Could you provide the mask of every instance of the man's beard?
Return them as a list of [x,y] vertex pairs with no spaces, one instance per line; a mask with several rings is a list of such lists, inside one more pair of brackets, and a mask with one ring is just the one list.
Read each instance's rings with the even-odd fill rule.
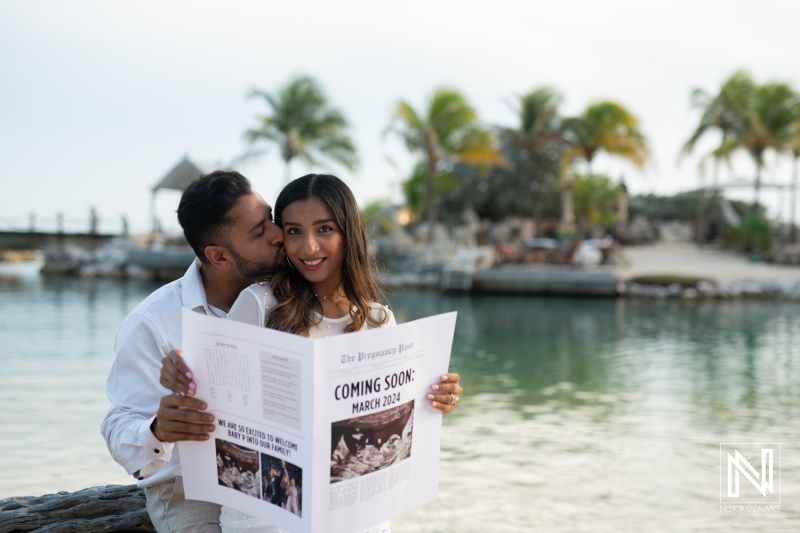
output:
[[283,269],[283,263],[280,259],[280,252],[277,253],[273,261],[253,261],[242,256],[230,245],[226,246],[232,256],[239,272],[244,277],[255,281],[270,277]]

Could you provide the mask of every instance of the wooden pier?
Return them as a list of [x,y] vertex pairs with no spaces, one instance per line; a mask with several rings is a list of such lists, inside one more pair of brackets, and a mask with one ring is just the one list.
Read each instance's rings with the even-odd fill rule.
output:
[[62,249],[67,246],[73,246],[90,251],[96,249],[106,242],[116,237],[116,234],[69,233],[29,231],[0,231],[0,250],[53,250]]

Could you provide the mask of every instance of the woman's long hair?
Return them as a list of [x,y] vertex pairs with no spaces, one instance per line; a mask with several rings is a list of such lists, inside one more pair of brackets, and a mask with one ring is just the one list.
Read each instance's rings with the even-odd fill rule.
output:
[[[288,205],[316,196],[323,200],[330,208],[343,235],[344,254],[341,276],[343,293],[351,305],[350,314],[352,322],[345,328],[345,332],[359,331],[365,322],[374,327],[380,326],[388,320],[385,312],[379,321],[372,315],[370,303],[379,301],[379,291],[372,274],[371,263],[367,250],[367,238],[359,208],[349,187],[336,176],[325,174],[310,174],[291,181],[280,193],[275,206],[275,222],[283,227],[283,212]],[[267,327],[308,337],[310,328],[318,323],[313,311],[321,313],[322,309],[316,298],[311,284],[296,270],[289,267],[271,277],[270,282],[271,289],[278,302],[269,312],[266,322]]]

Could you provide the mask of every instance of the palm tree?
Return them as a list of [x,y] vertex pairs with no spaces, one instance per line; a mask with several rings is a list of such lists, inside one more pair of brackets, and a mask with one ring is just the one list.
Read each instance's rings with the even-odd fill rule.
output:
[[290,180],[290,165],[293,159],[299,158],[309,165],[319,165],[322,159],[330,159],[352,171],[358,164],[358,160],[353,142],[347,133],[348,122],[340,111],[329,106],[327,99],[320,85],[313,78],[302,76],[292,80],[274,95],[255,88],[249,96],[263,98],[271,113],[258,117],[259,127],[246,131],[246,137],[252,144],[262,140],[279,144],[281,151],[281,156],[285,164],[285,183]]
[[793,163],[791,190],[790,209],[790,239],[792,244],[797,242],[796,216],[797,200],[798,164],[800,157],[800,117],[798,117],[792,126],[789,139],[787,143],[787,147],[790,151]]
[[573,191],[576,217],[580,225],[582,231],[601,224],[607,226],[615,224],[617,220],[617,215],[616,211],[621,185],[615,185],[610,178],[600,175],[589,176],[575,175]]
[[800,114],[800,99],[790,85],[785,83],[768,83],[757,87],[753,95],[753,111],[747,115],[743,130],[740,135],[742,143],[750,153],[756,165],[756,178],[754,186],[754,207],[758,205],[761,182],[761,170],[764,165],[764,151],[770,147],[776,151],[783,151],[788,145],[791,140],[792,129]]
[[[722,134],[720,146],[710,153],[714,160],[712,183],[713,195],[718,194],[719,182],[719,161],[727,156],[723,155],[729,140],[740,127],[741,122],[755,84],[746,71],[737,71],[724,82],[718,94],[713,96],[699,88],[694,90],[691,97],[693,107],[702,111],[700,122],[682,148],[681,154],[690,154],[694,149],[698,141],[711,132],[718,131]],[[714,207],[711,211],[712,223],[718,224],[718,209],[714,201]],[[704,210],[700,212],[699,218],[703,217]],[[706,207],[701,205],[701,210]]]
[[[682,148],[682,154],[690,154],[694,149],[698,141],[712,131],[718,130],[722,135],[720,147],[724,147],[732,135],[739,129],[752,92],[756,85],[746,71],[737,71],[724,82],[718,94],[714,97],[698,87],[694,90],[691,97],[693,107],[700,109],[702,113],[700,122]],[[715,190],[718,185],[718,165],[720,157],[714,157],[715,164],[713,180]]]
[[566,226],[572,225],[574,218],[571,190],[572,186],[567,178],[567,170],[573,159],[584,159],[588,166],[587,176],[591,179],[593,158],[601,151],[627,159],[640,168],[648,159],[647,142],[639,127],[639,120],[621,104],[610,101],[602,101],[591,105],[579,116],[565,119],[562,128],[566,145],[561,157],[561,172],[563,183],[563,209],[562,220]]
[[[418,221],[425,216],[426,201],[429,196],[427,192],[429,177],[428,167],[426,161],[419,161],[414,167],[410,176],[402,185],[403,191],[406,201],[407,206],[412,216],[412,220]],[[459,181],[453,173],[445,172],[440,172],[436,174],[434,182],[434,193],[437,197],[454,191],[459,190]]]
[[591,105],[578,117],[569,118],[564,121],[565,138],[573,149],[572,154],[585,160],[588,165],[588,176],[592,175],[592,163],[595,156],[601,151],[627,159],[639,167],[643,166],[648,157],[647,141],[639,128],[639,120],[621,104],[610,101],[603,101]]
[[788,83],[769,83],[761,85],[755,85],[748,94],[749,98],[746,107],[741,110],[741,115],[736,122],[732,139],[715,152],[724,155],[743,147],[750,154],[756,167],[756,174],[754,182],[754,193],[753,212],[758,206],[761,184],[761,172],[764,167],[765,152],[770,149],[780,152],[786,149],[791,141],[795,123],[800,115],[800,97]]
[[499,164],[503,162],[503,158],[495,148],[495,143],[491,134],[479,126],[476,112],[459,92],[450,88],[443,87],[436,90],[423,113],[417,111],[408,103],[402,100],[398,103],[388,131],[393,131],[402,137],[410,151],[423,154],[427,168],[427,185],[426,189],[428,222],[430,227],[429,238],[433,235],[433,230],[437,220],[437,197],[435,185],[440,163],[445,161],[475,164]]
[[528,174],[528,187],[534,195],[533,208],[537,231],[541,226],[541,204],[540,199],[547,180],[546,169],[553,166],[555,162],[550,160],[558,151],[562,142],[561,119],[558,113],[558,109],[563,97],[552,87],[541,87],[519,97],[514,108],[520,123],[516,128],[501,128],[501,134],[506,141],[520,151],[521,158],[527,168],[518,170]]

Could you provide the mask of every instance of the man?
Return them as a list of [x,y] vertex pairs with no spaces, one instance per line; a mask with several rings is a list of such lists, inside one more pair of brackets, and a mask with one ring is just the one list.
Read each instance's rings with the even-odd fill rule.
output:
[[[205,412],[206,404],[191,395],[170,394],[175,387],[164,388],[158,383],[163,358],[184,365],[176,349],[181,346],[181,307],[224,319],[240,292],[254,281],[261,280],[283,266],[282,244],[283,232],[272,220],[271,208],[251,187],[249,181],[237,172],[216,171],[193,182],[183,194],[178,209],[178,218],[187,240],[198,258],[183,277],[157,290],[136,307],[120,326],[115,339],[115,358],[105,389],[112,404],[100,428],[113,458],[138,480],[138,485],[144,488],[150,517],[158,532],[220,532],[220,505],[184,499],[179,453],[173,443],[183,440],[207,440],[214,429],[214,416]],[[462,392],[457,375],[449,381],[432,387],[453,399]],[[447,413],[452,407],[441,404],[441,409]]]
[[284,490],[281,481],[281,476],[276,468],[272,468],[270,472],[269,487],[270,485],[270,502],[275,505],[281,506]]
[[271,274],[281,262],[283,232],[272,220],[271,208],[251,187],[249,181],[239,173],[216,171],[193,182],[182,196],[178,210],[178,217],[186,238],[198,257],[183,277],[157,290],[141,303],[124,321],[117,332],[115,343],[116,356],[107,383],[107,395],[112,403],[101,429],[113,458],[139,480],[138,484],[145,488],[150,516],[158,531],[219,531],[220,507],[215,504],[184,499],[179,457],[173,443],[180,440],[206,440],[213,429],[213,416],[202,412],[206,405],[195,398],[172,395],[158,383],[162,359],[168,352],[181,346],[181,307],[214,316],[224,317],[241,291],[250,284]]

